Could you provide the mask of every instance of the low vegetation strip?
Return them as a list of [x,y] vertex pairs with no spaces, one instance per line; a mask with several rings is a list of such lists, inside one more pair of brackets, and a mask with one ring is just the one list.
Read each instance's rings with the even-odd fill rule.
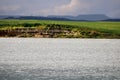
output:
[[87,22],[71,21],[58,21],[42,20],[0,20],[0,36],[3,37],[42,37],[59,38],[116,38],[120,39],[120,22]]

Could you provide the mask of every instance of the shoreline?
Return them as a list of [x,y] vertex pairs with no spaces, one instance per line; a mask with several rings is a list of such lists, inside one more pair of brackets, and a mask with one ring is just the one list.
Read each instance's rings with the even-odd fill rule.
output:
[[35,21],[34,19],[32,23],[28,21],[23,21],[25,20],[19,21],[21,22],[20,24],[18,19],[18,21],[16,20],[9,20],[7,21],[1,20],[0,31],[0,37],[6,37],[4,38],[8,37],[29,38],[85,38],[102,39],[120,39],[120,34],[119,27],[120,29],[119,25],[120,23],[112,22],[106,23],[108,22],[89,22],[91,23],[85,22],[68,22],[62,21],[64,22],[53,21],[55,22],[54,24],[51,20],[50,22],[46,21]]
[[66,39],[71,40],[75,40],[73,39],[80,40],[120,40],[120,39],[114,38],[109,39],[111,38],[41,38],[29,37],[0,37],[0,39],[62,39],[66,40],[64,39],[68,40]]

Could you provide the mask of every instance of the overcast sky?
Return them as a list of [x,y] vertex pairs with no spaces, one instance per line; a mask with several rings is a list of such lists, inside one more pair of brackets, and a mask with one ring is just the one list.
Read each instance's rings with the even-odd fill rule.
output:
[[41,16],[54,15],[73,15],[75,16],[81,14],[104,14],[110,17],[116,18],[120,18],[120,0],[0,0],[0,15],[31,15],[36,16],[36,15],[40,16],[41,14]]

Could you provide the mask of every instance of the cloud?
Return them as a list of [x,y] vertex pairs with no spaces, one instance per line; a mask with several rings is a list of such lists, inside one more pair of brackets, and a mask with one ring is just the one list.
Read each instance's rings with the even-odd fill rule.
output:
[[108,0],[110,1],[106,0],[90,0],[92,1],[86,0],[70,0],[70,2],[66,4],[64,4],[57,6],[52,7],[54,8],[48,8],[43,10],[39,10],[41,11],[35,13],[35,14],[38,13],[38,15],[72,15],[87,14],[104,14],[110,17],[119,17],[120,19],[120,0]]
[[71,15],[71,14],[76,12],[78,10],[82,11],[87,8],[88,4],[83,2],[80,2],[80,0],[71,0],[68,4],[64,4],[60,6],[56,6],[51,9],[47,9],[41,10],[40,9],[39,14],[46,15],[69,15],[67,14]]
[[54,9],[55,12],[57,13],[61,12],[62,13],[67,13],[77,9],[79,6],[79,0],[70,0],[72,1],[68,4],[67,4],[60,6],[56,6]]
[[4,5],[6,6],[2,5],[4,6],[0,6],[0,15],[19,15],[21,12],[21,7],[18,5]]
[[73,15],[75,16],[81,14],[104,14],[111,17],[119,17],[120,19],[120,0],[12,0],[14,1],[8,0],[1,0],[0,3],[0,14],[6,14],[10,15],[8,14],[17,15],[38,15],[42,16],[45,15],[43,16],[52,15]]
[[17,5],[9,5],[7,6],[0,6],[0,11],[15,11],[19,9],[21,7]]
[[93,0],[93,2],[90,2],[88,3],[89,5],[88,9],[86,11],[87,13],[92,14],[104,14],[110,17],[119,17],[120,19],[120,0],[97,0],[95,1]]

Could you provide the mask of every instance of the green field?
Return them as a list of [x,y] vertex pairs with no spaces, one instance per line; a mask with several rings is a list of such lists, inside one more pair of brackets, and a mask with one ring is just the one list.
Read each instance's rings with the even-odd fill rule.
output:
[[[57,28],[56,26],[58,26],[62,28],[63,29],[67,29],[65,28],[76,31],[78,30],[79,31],[83,31],[81,30],[86,31],[92,31],[90,30],[94,31],[93,30],[103,35],[99,35],[96,37],[101,38],[120,38],[120,22],[88,22],[72,21],[59,21],[43,20],[0,20],[0,30],[12,28],[25,27],[43,27],[43,25],[46,29],[47,26]],[[87,35],[86,38],[89,38]],[[93,36],[93,38],[97,38],[95,37]]]

